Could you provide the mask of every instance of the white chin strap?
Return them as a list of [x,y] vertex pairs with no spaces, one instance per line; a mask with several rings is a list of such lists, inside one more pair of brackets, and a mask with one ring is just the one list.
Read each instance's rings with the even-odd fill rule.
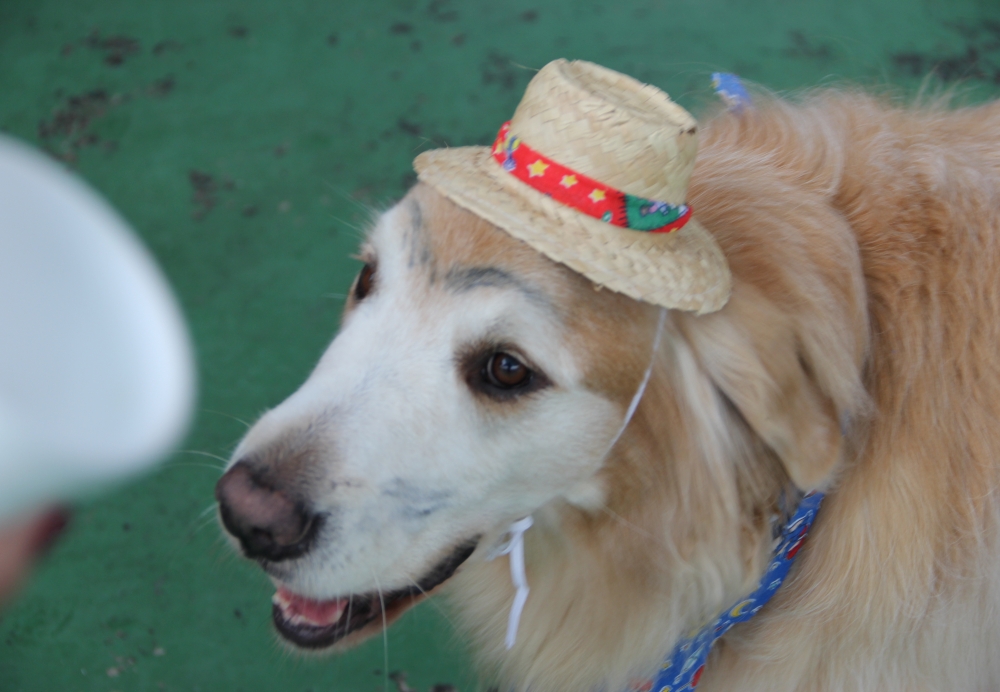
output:
[[[517,591],[509,615],[505,644],[508,651],[514,646],[522,612],[530,590],[527,581],[524,560],[524,534],[533,524],[533,518],[529,515],[511,524],[499,543],[486,557],[488,562],[508,553],[512,583]],[[644,394],[652,373],[659,347],[667,313],[666,308],[661,308],[649,363],[627,410],[624,420],[609,446],[605,456],[613,449],[630,422]]]
[[523,536],[525,531],[532,526],[533,520],[530,515],[512,523],[504,537],[509,537],[501,543],[487,556],[487,560],[492,560],[502,555],[509,554],[511,578],[516,590],[514,601],[509,614],[506,641],[506,647],[509,651],[514,645],[522,611],[530,590],[527,581],[524,564]]
[[614,448],[630,422],[643,396],[651,376],[659,348],[667,313],[667,308],[661,308],[656,332],[654,338],[650,360],[639,386],[632,399],[621,426],[609,446],[605,456]]

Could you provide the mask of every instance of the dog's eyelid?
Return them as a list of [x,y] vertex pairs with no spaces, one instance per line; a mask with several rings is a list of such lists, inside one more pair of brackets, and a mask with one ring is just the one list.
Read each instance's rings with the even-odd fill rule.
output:
[[470,344],[458,350],[456,360],[458,362],[468,362],[472,360],[485,360],[497,353],[506,353],[518,359],[533,371],[541,372],[533,360],[520,348],[511,342],[500,339],[492,339],[488,338]]
[[525,365],[533,370],[539,369],[534,364],[531,359],[526,356],[523,352],[513,345],[503,343],[496,345],[493,349],[493,354],[504,353],[514,357]]

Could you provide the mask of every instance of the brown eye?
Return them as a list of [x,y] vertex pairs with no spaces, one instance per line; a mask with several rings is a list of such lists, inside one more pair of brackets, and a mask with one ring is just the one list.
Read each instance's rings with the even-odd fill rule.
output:
[[492,355],[486,365],[485,374],[491,385],[503,389],[511,389],[525,385],[530,380],[531,372],[523,363],[508,353],[500,352]]
[[466,383],[474,394],[485,397],[496,402],[510,402],[531,396],[549,387],[553,384],[543,371],[519,355],[512,355],[520,349],[493,341],[471,345],[464,353],[460,353],[458,363]]
[[373,286],[375,270],[373,265],[367,263],[361,271],[357,280],[354,293],[356,300],[362,300],[369,294]]

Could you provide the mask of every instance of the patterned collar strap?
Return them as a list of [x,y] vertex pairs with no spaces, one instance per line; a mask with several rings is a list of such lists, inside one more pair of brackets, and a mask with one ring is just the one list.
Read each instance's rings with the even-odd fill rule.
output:
[[493,148],[493,157],[507,171],[523,182],[561,203],[609,224],[638,231],[666,233],[683,227],[691,217],[691,209],[687,204],[675,205],[639,197],[622,192],[568,168],[531,149],[518,137],[510,133],[510,121],[501,127]]
[[815,491],[805,496],[792,517],[783,528],[774,556],[754,592],[740,600],[700,630],[688,637],[680,640],[655,679],[633,687],[643,692],[688,692],[696,687],[702,674],[706,660],[713,644],[735,624],[748,620],[766,604],[782,584],[809,531],[824,495]]

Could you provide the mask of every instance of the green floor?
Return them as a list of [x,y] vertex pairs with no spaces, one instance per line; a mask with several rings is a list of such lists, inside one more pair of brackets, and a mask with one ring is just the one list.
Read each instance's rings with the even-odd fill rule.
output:
[[996,94],[1000,80],[1000,7],[984,0],[833,0],[821,4],[788,0],[673,0],[462,2],[455,0],[307,0],[210,2],[205,0],[0,0],[0,129],[50,150],[104,193],[144,237],[175,286],[197,342],[202,392],[195,426],[184,447],[155,474],[79,508],[72,529],[16,604],[0,614],[0,690],[372,691],[396,688],[384,673],[401,670],[418,692],[446,682],[465,692],[478,686],[461,643],[450,630],[442,604],[425,603],[380,639],[338,659],[303,658],[283,651],[270,631],[270,586],[257,569],[236,559],[221,539],[210,508],[219,467],[250,420],[294,390],[331,337],[356,263],[349,258],[371,210],[389,204],[414,181],[409,162],[421,149],[448,144],[487,143],[509,116],[533,70],[554,57],[586,58],[661,86],[694,111],[712,97],[708,77],[713,70],[734,71],[777,91],[850,80],[912,94],[929,71],[962,83],[962,97],[973,102]]

